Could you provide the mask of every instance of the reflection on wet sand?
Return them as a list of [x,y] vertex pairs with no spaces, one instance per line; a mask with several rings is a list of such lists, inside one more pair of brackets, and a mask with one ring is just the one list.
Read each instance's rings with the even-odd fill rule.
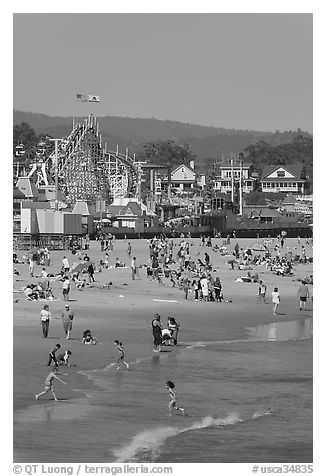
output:
[[66,401],[62,400],[58,402],[52,401],[42,404],[32,405],[26,408],[18,410],[14,414],[14,423],[25,423],[48,422],[58,420],[63,420],[78,419],[89,414],[89,412],[99,408],[99,407],[89,404],[85,398],[83,402],[74,400]]
[[250,339],[256,340],[271,341],[279,341],[292,340],[307,339],[313,337],[313,327],[312,318],[307,318],[302,320],[289,321],[285,322],[274,322],[270,324],[264,325],[260,325],[256,327],[248,328],[247,329]]

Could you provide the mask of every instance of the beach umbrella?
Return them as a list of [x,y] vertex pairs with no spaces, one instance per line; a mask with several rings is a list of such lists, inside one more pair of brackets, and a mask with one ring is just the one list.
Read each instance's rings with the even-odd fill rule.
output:
[[76,273],[74,272],[79,272],[83,271],[83,270],[88,268],[89,264],[89,262],[80,262],[82,263],[78,263],[73,266],[71,272]]

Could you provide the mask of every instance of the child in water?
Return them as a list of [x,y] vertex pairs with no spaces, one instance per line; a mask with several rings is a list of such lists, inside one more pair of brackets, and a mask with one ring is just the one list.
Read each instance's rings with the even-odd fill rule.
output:
[[185,411],[186,410],[182,408],[177,406],[176,396],[173,390],[175,386],[173,382],[171,381],[167,381],[166,383],[166,387],[169,391],[170,399],[171,399],[168,407],[169,411],[169,416],[172,416],[172,409],[181,411],[183,415],[186,415]]
[[59,380],[61,383],[66,384],[66,382],[65,382],[58,377],[58,375],[66,375],[68,374],[60,373],[57,368],[58,367],[54,367],[52,371],[50,372],[45,381],[45,387],[44,391],[36,395],[35,394],[35,399],[38,400],[40,396],[44,395],[47,393],[51,391],[53,395],[55,401],[59,401],[54,393],[53,382],[54,379]]
[[120,354],[120,355],[117,361],[118,367],[117,365],[117,370],[121,369],[120,368],[121,363],[124,364],[129,370],[129,364],[124,361],[124,354],[123,343],[118,341],[119,340],[115,340],[114,343],[115,344],[117,349]]

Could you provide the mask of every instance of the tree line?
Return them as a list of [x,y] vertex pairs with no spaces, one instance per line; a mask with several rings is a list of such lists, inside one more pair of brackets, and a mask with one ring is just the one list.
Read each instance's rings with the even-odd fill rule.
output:
[[[313,138],[299,133],[293,138],[292,142],[285,143],[277,145],[272,145],[264,141],[259,141],[246,147],[242,151],[246,162],[252,163],[255,170],[260,175],[263,169],[264,165],[290,165],[296,163],[301,163],[305,166],[308,181],[312,191],[313,179]],[[142,161],[146,161],[159,164],[173,166],[184,164],[189,165],[190,160],[196,160],[197,156],[193,153],[189,144],[179,144],[172,140],[161,140],[148,142],[142,145],[142,151],[138,154],[137,159]],[[15,156],[16,146],[23,142],[25,150],[24,160],[28,163],[35,158],[38,149],[38,145],[41,140],[45,143],[46,153],[51,153],[53,149],[53,143],[49,141],[51,136],[37,135],[32,127],[26,122],[13,126],[13,152]],[[214,173],[212,160],[207,160],[203,170],[211,181],[214,177]]]

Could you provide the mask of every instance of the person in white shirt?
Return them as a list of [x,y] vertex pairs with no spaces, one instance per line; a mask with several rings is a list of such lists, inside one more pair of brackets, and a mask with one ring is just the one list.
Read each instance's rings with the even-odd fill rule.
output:
[[273,315],[277,315],[276,311],[278,306],[280,303],[280,295],[277,287],[275,287],[273,292],[271,293],[272,297],[273,309]]
[[65,274],[66,273],[68,273],[70,269],[69,261],[68,260],[66,257],[67,256],[64,256],[62,261]]
[[62,292],[64,301],[69,301],[70,283],[69,277],[65,275],[62,287]]
[[49,306],[48,305],[44,305],[44,307],[40,314],[41,318],[41,322],[43,335],[43,338],[47,338],[48,337],[49,325],[51,317],[51,314],[49,310]]
[[208,301],[208,290],[209,292],[208,285],[208,279],[205,277],[203,277],[200,282],[202,290],[202,293],[204,301]]

